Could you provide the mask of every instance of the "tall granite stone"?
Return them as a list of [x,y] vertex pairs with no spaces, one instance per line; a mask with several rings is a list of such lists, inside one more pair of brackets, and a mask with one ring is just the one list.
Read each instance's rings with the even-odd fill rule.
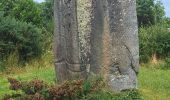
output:
[[121,91],[121,90],[137,88],[137,75],[139,68],[139,56],[138,33],[137,23],[136,8],[136,0],[55,0],[55,45],[55,62],[57,78],[60,82],[66,80],[81,79],[85,79],[88,75],[90,73],[89,75],[103,75],[107,82],[109,87],[114,91]]
[[90,65],[90,71],[91,75],[96,74],[101,74],[102,64],[102,59],[103,51],[102,53],[103,47],[103,41],[104,25],[104,13],[103,4],[103,0],[92,0],[92,12],[91,27],[90,42],[91,48]]
[[134,0],[103,0],[102,3],[103,1],[104,20],[103,24],[104,28],[103,35],[103,50],[102,48],[103,53],[101,57],[102,57],[102,64],[101,68],[102,68],[109,85],[113,90],[118,91],[129,89],[137,88],[137,75],[139,68],[139,54],[138,33],[137,21],[136,10],[136,1]]
[[112,39],[112,48],[111,67],[111,71],[110,69],[111,74],[107,77],[109,77],[109,84],[114,90],[118,90],[118,91],[126,89],[135,88],[137,88],[137,75],[139,68],[139,55],[138,28],[137,24],[136,5],[136,0],[108,0],[107,5],[108,3],[108,13],[110,28],[110,35]]
[[[109,87],[116,91],[121,91],[121,90],[137,88],[137,75],[139,68],[139,54],[138,33],[137,21],[136,10],[136,1],[134,0],[93,0],[93,12],[94,18],[92,21],[92,32],[91,36],[92,46],[91,48],[92,52],[92,63],[95,63],[92,69],[92,73],[101,74],[107,79]],[[100,73],[99,73],[98,69],[100,69]]]
[[[90,25],[91,19],[91,9],[89,9],[91,5],[91,0],[86,0],[86,2],[82,2],[82,0],[54,0],[54,8],[55,28],[54,32],[55,34],[54,39],[55,37],[54,45],[55,65],[57,77],[58,82],[62,82],[66,80],[85,79],[87,76],[87,67],[89,70],[90,63],[89,65],[90,44],[89,46],[91,27],[91,23]],[[77,9],[77,7],[81,8],[82,9]]]

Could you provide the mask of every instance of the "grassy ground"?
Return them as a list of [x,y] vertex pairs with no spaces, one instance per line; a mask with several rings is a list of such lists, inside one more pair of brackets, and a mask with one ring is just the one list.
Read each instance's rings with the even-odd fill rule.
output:
[[5,75],[7,74],[1,74],[0,77],[0,100],[1,100],[1,96],[2,98],[4,94],[12,94],[14,91],[9,90],[9,84],[7,80],[7,77],[11,77],[24,81],[28,81],[34,79],[39,79],[44,80],[44,81],[49,83],[50,84],[54,84],[55,82],[54,80],[55,76],[54,69],[51,67],[46,67],[44,68],[26,68],[22,70],[25,72],[20,73],[20,70],[18,73],[16,72],[13,74]]
[[[165,70],[150,68],[142,67],[139,74],[139,90],[141,95],[142,93],[142,99],[147,100],[170,100],[170,70]],[[41,79],[51,84],[54,84],[54,81],[55,75],[53,67],[34,68],[28,68],[22,69],[22,71],[16,72],[12,74],[6,75],[8,74],[0,74],[0,99],[4,94],[9,93],[13,93],[13,91],[9,90],[8,85],[9,85],[6,78],[9,77],[14,77],[20,80],[24,80],[25,81],[33,79]]]
[[141,70],[139,76],[139,85],[140,91],[141,91],[143,95],[145,100],[170,100],[170,70],[166,70],[146,68],[141,68]]

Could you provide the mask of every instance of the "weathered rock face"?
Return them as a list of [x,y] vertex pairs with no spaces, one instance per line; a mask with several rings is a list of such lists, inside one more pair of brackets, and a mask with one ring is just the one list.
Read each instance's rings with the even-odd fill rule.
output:
[[54,48],[56,58],[55,60],[56,70],[59,82],[66,80],[79,79],[86,78],[89,71],[91,74],[89,75],[98,74],[102,74],[108,82],[108,86],[115,91],[119,91],[132,88],[137,88],[137,75],[139,68],[139,56],[138,37],[138,33],[136,11],[136,1],[134,0],[81,0],[55,0],[55,33],[55,50]]
[[90,36],[91,53],[90,60],[90,73],[93,74],[99,74],[101,73],[102,63],[102,53],[103,47],[103,43],[102,39],[103,41],[104,25],[104,13],[103,4],[102,0],[92,0],[92,15],[91,24],[92,28]]
[[77,0],[77,11],[78,27],[79,37],[80,53],[80,58],[81,64],[85,64],[86,69],[87,73],[89,72],[90,64],[90,54],[91,50],[90,52],[91,48],[90,41],[91,25],[92,11],[91,7],[92,9],[92,0]]
[[[55,41],[54,46],[55,62],[57,78],[58,82],[62,82],[66,80],[81,79],[83,79],[87,77],[87,69],[89,66],[89,58],[90,46],[89,42],[90,40],[89,36],[91,31],[90,20],[91,22],[91,8],[90,10],[92,2],[89,0],[86,1],[85,4],[80,0],[55,0],[55,9],[54,13],[55,21]],[[77,7],[81,8],[82,9],[77,9]]]
[[[112,37],[112,60],[112,67],[118,66],[117,67],[119,68],[117,68],[120,75],[124,75],[122,77],[124,82],[123,82],[118,85],[111,85],[112,87],[117,89],[118,87],[118,90],[133,88],[136,88],[137,86],[137,79],[136,74],[138,73],[139,67],[139,53],[138,30],[137,25],[136,6],[136,1],[134,0],[120,0],[122,1],[117,0],[117,2],[110,2],[107,4],[114,4],[118,6],[114,6],[111,8],[116,9],[109,15],[112,19],[111,18],[110,22]],[[112,78],[111,84],[114,80]],[[118,16],[116,17],[112,17],[116,15]],[[117,70],[111,70],[114,72]],[[110,9],[110,13],[112,10],[113,9]]]
[[[120,91],[125,89],[136,88],[137,86],[137,79],[136,74],[138,73],[139,67],[139,55],[138,34],[137,22],[136,9],[136,1],[134,0],[96,0],[94,5],[103,5],[103,9],[98,9],[97,7],[93,8],[97,10],[94,10],[98,18],[99,15],[102,19],[103,20],[94,19],[94,27],[98,25],[102,27],[100,32],[93,33],[99,35],[97,39],[97,40],[101,40],[100,36],[102,36],[102,43],[98,44],[97,42],[95,45],[101,45],[101,49],[98,49],[104,52],[97,54],[97,57],[101,58],[102,64],[99,64],[102,66],[97,66],[95,67],[100,67],[102,69],[102,73],[105,74],[106,78],[107,78],[108,84],[112,89],[116,91]],[[97,23],[99,22],[97,21],[103,21],[101,25]],[[101,14],[100,15],[101,12],[105,12]],[[96,59],[99,61],[101,60]],[[92,49],[94,49],[93,46]],[[97,37],[92,37],[95,38]]]

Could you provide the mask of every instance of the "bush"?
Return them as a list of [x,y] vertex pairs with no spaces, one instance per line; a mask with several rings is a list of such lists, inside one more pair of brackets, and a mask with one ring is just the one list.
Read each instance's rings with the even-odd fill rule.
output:
[[158,24],[156,25],[155,25],[148,27],[142,27],[139,29],[139,33],[140,47],[140,61],[143,62],[148,62],[154,54],[158,58],[163,58],[167,57],[170,52],[169,49],[170,51],[170,30],[169,32],[166,28],[165,29],[166,25],[162,25]]
[[7,16],[11,16],[18,20],[26,22],[31,23],[34,25],[38,26],[42,26],[42,22],[43,20],[41,14],[42,11],[39,4],[34,2],[33,0],[0,0],[0,11],[4,11],[4,15]]
[[115,94],[109,91],[104,90],[105,85],[103,79],[99,78],[94,79],[92,80],[88,80],[84,81],[84,80],[71,81],[67,81],[63,83],[60,85],[54,85],[50,86],[45,83],[41,80],[38,80],[36,79],[29,82],[22,82],[12,78],[8,78],[8,80],[10,83],[10,89],[17,91],[18,90],[22,90],[23,93],[21,94],[6,95],[4,96],[4,100],[10,99],[33,100],[95,100],[93,99],[98,100],[140,100],[141,98],[141,96],[137,90],[128,90],[121,92],[123,93]]
[[162,20],[165,15],[165,13],[163,5],[161,1],[162,0],[136,0],[137,2],[137,12],[138,22],[139,26],[143,25],[147,26],[154,25],[157,23],[161,22]]
[[5,68],[4,64],[0,59],[0,71],[3,71]]
[[18,21],[15,19],[11,17],[5,17],[1,15],[0,18],[0,56],[1,61],[5,59],[11,54],[14,52],[18,52],[19,57],[19,61],[27,61],[31,58],[40,56],[42,52],[43,43],[42,39],[43,37],[42,30],[29,23],[24,22],[20,21]]
[[170,57],[167,57],[165,60],[165,66],[166,68],[170,68]]

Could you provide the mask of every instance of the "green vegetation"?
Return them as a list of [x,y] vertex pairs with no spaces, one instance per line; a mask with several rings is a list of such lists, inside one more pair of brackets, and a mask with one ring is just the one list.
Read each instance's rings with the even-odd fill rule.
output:
[[14,53],[14,51],[16,51],[18,52],[20,57],[19,56],[20,61],[23,60],[25,61],[26,60],[31,57],[34,57],[40,55],[42,51],[43,42],[42,41],[43,33],[42,35],[42,30],[29,23],[18,21],[16,21],[16,19],[10,17],[6,17],[0,16],[0,42],[1,50],[0,48],[1,56],[5,58],[5,57],[9,56],[10,53]]
[[28,23],[32,23],[34,25],[41,26],[42,20],[43,22],[41,15],[42,10],[41,10],[39,6],[40,6],[40,5],[36,3],[32,0],[1,0],[0,3],[0,10],[3,11],[5,16],[11,16],[18,20],[27,22]]
[[152,25],[162,22],[164,20],[164,16],[165,14],[163,5],[160,0],[137,0],[137,14],[139,26],[143,26],[142,25],[146,26],[150,25],[148,26]]
[[11,77],[15,78],[19,80],[25,81],[29,81],[33,79],[39,79],[44,80],[44,81],[49,83],[50,84],[54,84],[55,76],[54,71],[52,67],[40,68],[27,68],[29,67],[22,69],[22,72],[20,73],[18,71],[16,72],[20,74],[9,74],[10,75],[2,74],[0,77],[0,97],[2,98],[4,94],[14,93],[16,92],[9,89],[9,84],[7,80],[7,77]]
[[169,56],[170,52],[170,31],[166,28],[167,24],[155,24],[157,25],[153,25],[149,27],[142,27],[139,29],[139,33],[140,49],[140,60],[143,62],[147,62],[153,58],[151,57],[155,57],[154,56],[159,59],[163,59]]
[[[38,80],[42,80],[50,85],[55,85],[55,76],[53,64],[52,47],[53,26],[53,0],[44,0],[47,2],[41,3],[36,3],[32,0],[0,0],[0,98],[1,100],[4,94],[12,94],[24,92],[20,90],[14,91],[9,89],[9,85],[7,78],[11,77],[15,78],[20,81],[30,81],[34,79]],[[99,90],[89,94],[89,90],[91,89],[91,85],[90,81],[87,81],[82,85],[84,90],[83,94],[81,97],[82,99],[95,100],[93,99],[102,100],[130,100],[134,99],[151,100],[170,100],[170,69],[170,31],[166,28],[170,28],[170,18],[165,18],[164,11],[162,3],[158,0],[137,0],[137,12],[139,25],[140,53],[140,57],[141,65],[141,69],[139,73],[139,91],[126,91],[119,94],[114,94],[104,87]]]
[[[170,98],[170,84],[169,86],[170,80],[170,70],[166,70],[150,67],[147,66],[156,66],[152,64],[143,64],[141,70],[139,74],[139,92],[131,91],[126,91],[121,94],[115,94],[111,92],[107,89],[103,88],[99,91],[97,91],[93,93],[88,94],[83,98],[85,99],[92,100],[95,98],[99,98],[96,100],[132,100],[132,98],[139,98],[143,100],[169,100]],[[0,76],[0,97],[3,98],[1,97],[5,94],[12,94],[16,93],[16,92],[9,89],[9,84],[7,80],[7,77],[12,77],[22,81],[29,81],[33,79],[39,79],[44,81],[48,83],[49,84],[54,84],[55,82],[54,68],[51,66],[49,67],[44,67],[40,68],[34,67],[27,67],[23,69],[23,68],[20,70],[13,70],[15,71],[11,74],[7,74],[9,75],[2,73]],[[88,92],[90,84],[89,82],[88,82],[85,83],[84,87]],[[17,91],[17,93],[20,93],[22,91]]]
[[139,76],[139,88],[142,94],[143,94],[144,100],[169,100],[170,98],[170,84],[169,86],[170,80],[170,70],[166,70],[151,68],[146,68],[146,66],[155,66],[153,65],[148,64],[150,65],[148,65],[146,64],[142,66]]
[[52,14],[53,10],[52,6],[53,2],[50,0],[49,1],[42,4],[36,3],[32,0],[1,0],[0,3],[0,71],[2,71],[11,67],[23,67],[29,62],[34,59],[38,59],[41,58],[42,54],[43,54],[50,49],[51,49],[52,34],[53,28],[53,18]]

